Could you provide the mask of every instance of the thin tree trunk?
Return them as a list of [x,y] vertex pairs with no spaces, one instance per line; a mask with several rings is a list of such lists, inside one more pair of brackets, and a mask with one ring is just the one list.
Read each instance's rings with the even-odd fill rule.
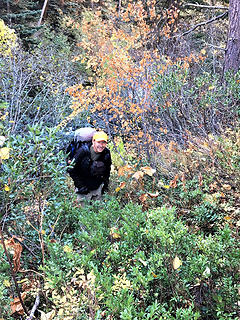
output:
[[237,72],[240,68],[240,1],[238,0],[230,0],[229,5],[229,27],[227,44],[225,56],[224,69],[224,73],[230,70],[234,71],[232,72]]
[[38,23],[38,26],[40,26],[42,22],[42,20],[44,16],[46,9],[48,1],[49,0],[45,0],[44,3],[41,13],[41,16]]

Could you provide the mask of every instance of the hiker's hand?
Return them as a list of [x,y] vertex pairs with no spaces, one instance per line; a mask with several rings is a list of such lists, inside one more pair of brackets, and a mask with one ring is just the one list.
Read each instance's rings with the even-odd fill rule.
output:
[[76,193],[79,194],[85,194],[89,193],[89,189],[87,187],[83,186],[84,187],[77,188],[77,189]]

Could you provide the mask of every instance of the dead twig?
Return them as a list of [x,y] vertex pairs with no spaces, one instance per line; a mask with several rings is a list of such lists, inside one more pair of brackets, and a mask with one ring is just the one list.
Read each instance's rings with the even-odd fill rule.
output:
[[224,13],[213,18],[209,20],[199,23],[194,26],[189,30],[185,32],[181,35],[178,37],[182,37],[192,32],[197,28],[201,26],[209,24],[213,22],[222,18],[226,18],[224,17],[228,15],[228,12],[224,12]]
[[31,320],[34,316],[35,311],[36,311],[38,306],[40,303],[40,296],[41,295],[37,294],[34,305],[31,311],[29,317],[25,320]]
[[215,10],[229,10],[229,8],[224,6],[214,6],[204,5],[189,3],[185,3],[187,4],[183,4],[183,7],[193,7],[206,9]]

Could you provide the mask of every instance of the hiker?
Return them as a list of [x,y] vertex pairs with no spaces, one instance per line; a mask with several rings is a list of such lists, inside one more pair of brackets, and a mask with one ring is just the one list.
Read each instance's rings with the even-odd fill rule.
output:
[[106,133],[102,131],[97,132],[93,133],[92,141],[81,142],[73,158],[73,167],[68,169],[68,171],[74,183],[76,189],[75,190],[78,196],[78,200],[83,204],[84,200],[99,200],[104,192],[108,190],[109,181],[111,166],[111,157],[110,152],[107,146],[108,137]]

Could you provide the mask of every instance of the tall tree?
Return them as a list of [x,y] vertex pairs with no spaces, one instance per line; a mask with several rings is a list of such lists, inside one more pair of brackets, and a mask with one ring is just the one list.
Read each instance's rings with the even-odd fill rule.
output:
[[239,70],[240,68],[240,1],[238,0],[230,0],[229,3],[229,27],[227,44],[225,58],[224,68],[224,72],[231,70],[235,72]]

